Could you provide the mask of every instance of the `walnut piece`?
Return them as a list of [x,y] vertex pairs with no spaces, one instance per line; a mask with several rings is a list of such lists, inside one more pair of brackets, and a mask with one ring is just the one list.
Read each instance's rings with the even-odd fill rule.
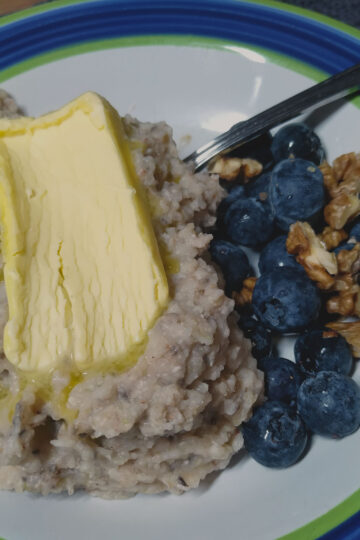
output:
[[316,282],[317,285],[320,289],[327,290],[333,286],[335,282],[334,276],[338,273],[338,268],[335,254],[331,253],[327,251],[323,242],[318,238],[310,225],[306,222],[296,222],[290,226],[290,228],[286,243],[287,251],[291,254],[295,255],[297,262],[303,266],[309,278]]
[[326,324],[326,326],[334,330],[344,337],[351,347],[353,356],[359,359],[360,355],[360,321],[346,322],[337,321]]
[[360,192],[360,154],[353,153],[344,154],[335,159],[332,168],[327,162],[323,162],[320,166],[323,175],[325,187],[331,198],[335,198],[342,192],[346,192],[349,194],[355,194]]
[[339,230],[351,219],[360,214],[360,202],[359,198],[360,192],[360,154],[350,153],[338,157],[333,163],[332,168],[328,163],[324,162],[320,167],[323,174],[325,187],[332,200],[324,207],[324,216],[327,223],[334,229]]
[[344,292],[348,291],[355,285],[353,277],[351,274],[344,274],[336,276],[334,285],[333,285],[332,289],[333,291]]
[[360,290],[355,277],[349,273],[345,274],[341,274],[337,276],[334,284],[331,290],[338,292],[338,294],[333,296],[327,301],[326,308],[329,313],[337,313],[343,316],[360,316]]
[[210,166],[209,173],[216,173],[223,179],[229,181],[233,181],[239,178],[245,183],[251,178],[258,175],[262,172],[263,168],[262,164],[255,160],[248,158],[226,157],[220,157]]
[[[350,153],[338,157],[331,167],[326,161],[320,165],[326,190],[331,199],[324,209],[324,217],[328,225],[318,237],[316,242],[314,232],[308,224],[302,223],[297,223],[291,227],[287,241],[287,248],[289,252],[295,255],[298,262],[302,264],[310,279],[316,281],[319,288],[336,293],[327,300],[326,308],[329,313],[335,313],[345,316],[360,316],[360,287],[359,283],[360,265],[360,243],[354,242],[353,250],[341,250],[335,255],[326,251],[325,247],[329,250],[333,249],[349,236],[343,229],[347,222],[360,214],[360,154]],[[332,266],[335,260],[336,272]]]
[[340,273],[349,273],[352,275],[356,274],[360,272],[360,243],[354,242],[354,246],[352,250],[341,250],[337,253],[337,257],[338,267]]
[[[360,155],[353,152],[347,154],[343,154],[333,161],[333,168],[336,178],[338,182],[338,190],[346,190],[350,193],[354,193],[359,191],[360,181]],[[351,187],[353,184],[353,188]]]
[[331,197],[335,197],[337,193],[337,186],[338,182],[335,176],[335,173],[333,169],[329,164],[327,161],[325,161],[321,163],[319,167],[323,175],[323,179],[324,185],[326,190],[330,196]]
[[358,281],[358,277],[360,270],[360,243],[354,243],[354,247],[351,251],[343,250],[339,251],[337,255],[339,274],[336,278],[332,290],[339,293],[330,298],[327,302],[326,306],[329,313],[338,313],[343,316],[360,316],[360,289]]
[[348,235],[344,229],[336,230],[332,229],[332,228],[328,226],[324,228],[321,234],[317,235],[320,239],[326,246],[327,250],[331,250],[338,246],[341,242],[348,238]]
[[347,222],[360,214],[360,200],[358,195],[349,194],[345,192],[342,192],[327,204],[324,209],[324,216],[325,220],[332,228],[337,230],[342,229]]
[[358,293],[354,292],[350,291],[345,291],[333,296],[327,301],[326,306],[328,313],[334,313],[339,314],[343,316],[347,316],[360,315],[356,313],[358,301]]
[[242,290],[241,288],[240,292],[233,291],[232,296],[235,301],[236,305],[243,306],[252,302],[252,297],[253,291],[256,283],[257,277],[249,277],[244,280]]

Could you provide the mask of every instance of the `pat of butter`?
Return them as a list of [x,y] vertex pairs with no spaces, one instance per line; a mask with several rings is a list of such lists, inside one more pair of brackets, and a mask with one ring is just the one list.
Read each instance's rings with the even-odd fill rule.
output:
[[107,361],[128,365],[133,349],[146,338],[147,333],[168,302],[168,285],[146,201],[133,168],[121,119],[108,102],[96,94],[88,92],[59,110],[38,118],[0,119],[0,204],[3,240],[4,274],[9,306],[9,320],[4,331],[4,349],[8,360],[23,370],[51,370],[68,357],[79,369]]

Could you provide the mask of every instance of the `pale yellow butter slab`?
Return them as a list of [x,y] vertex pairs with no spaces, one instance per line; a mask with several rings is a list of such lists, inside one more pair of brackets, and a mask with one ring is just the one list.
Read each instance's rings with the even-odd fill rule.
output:
[[5,354],[12,363],[24,370],[50,370],[69,359],[80,369],[99,363],[115,362],[127,364],[129,355],[135,346],[144,340],[148,331],[168,302],[168,284],[145,198],[133,169],[121,119],[108,102],[96,94],[88,92],[59,110],[38,118],[0,119],[0,204],[3,239],[4,274],[9,306],[9,318],[4,335]]

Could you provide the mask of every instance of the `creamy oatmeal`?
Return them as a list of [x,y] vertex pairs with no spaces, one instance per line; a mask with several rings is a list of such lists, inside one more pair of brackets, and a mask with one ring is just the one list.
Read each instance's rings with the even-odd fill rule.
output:
[[[262,394],[263,379],[250,352],[250,345],[238,328],[233,301],[224,295],[221,278],[209,260],[207,249],[212,236],[202,231],[214,224],[216,209],[224,194],[216,178],[205,173],[196,174],[179,159],[170,128],[165,123],[147,124],[126,116],[124,121],[132,149],[132,155],[138,176],[145,187],[152,213],[154,229],[162,252],[169,283],[171,299],[167,309],[158,319],[149,333],[145,349],[134,366],[123,373],[113,369],[105,373],[73,374],[71,364],[53,373],[47,384],[48,392],[41,390],[29,377],[24,379],[2,354],[1,364],[0,457],[0,489],[25,490],[42,493],[82,490],[101,497],[114,498],[164,491],[180,493],[196,486],[210,472],[224,468],[243,443],[238,426],[249,417],[253,406]],[[4,282],[0,284],[0,336],[7,319],[7,306]],[[0,94],[1,114],[15,115],[17,111],[13,101],[4,94]]]

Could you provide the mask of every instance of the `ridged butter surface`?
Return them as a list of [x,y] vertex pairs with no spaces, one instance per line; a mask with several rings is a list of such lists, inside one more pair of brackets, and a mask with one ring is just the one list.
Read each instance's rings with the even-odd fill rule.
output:
[[168,285],[146,202],[133,169],[120,117],[104,98],[88,92],[58,111],[36,119],[22,117],[17,119],[0,121],[0,201],[5,265],[4,276],[9,305],[9,321],[5,327],[4,342],[5,354],[12,363],[25,370],[50,370],[69,358],[79,368],[106,362],[129,363],[134,348],[145,339],[148,331],[168,302]]

